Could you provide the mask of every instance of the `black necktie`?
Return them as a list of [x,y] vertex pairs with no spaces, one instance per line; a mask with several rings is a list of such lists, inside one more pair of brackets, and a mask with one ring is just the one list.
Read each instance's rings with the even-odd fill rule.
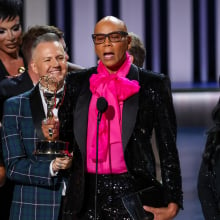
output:
[[44,95],[48,101],[51,101],[51,99],[57,97],[55,98],[59,100],[56,105],[57,108],[60,103],[63,97],[64,92],[63,91],[63,90],[57,93],[54,93],[44,92]]
[[44,92],[44,96],[48,99],[52,99],[50,98],[55,97],[59,99],[62,99],[63,95],[63,90],[57,93],[54,93]]

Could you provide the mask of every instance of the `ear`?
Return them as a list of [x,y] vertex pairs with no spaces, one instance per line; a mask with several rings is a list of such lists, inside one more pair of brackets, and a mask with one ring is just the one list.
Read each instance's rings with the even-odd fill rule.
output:
[[130,54],[130,57],[132,64],[134,60],[134,56]]
[[131,43],[132,39],[131,36],[127,36],[128,46],[128,51],[131,47]]
[[38,75],[38,69],[35,62],[32,60],[31,62],[30,60],[30,65],[33,72]]

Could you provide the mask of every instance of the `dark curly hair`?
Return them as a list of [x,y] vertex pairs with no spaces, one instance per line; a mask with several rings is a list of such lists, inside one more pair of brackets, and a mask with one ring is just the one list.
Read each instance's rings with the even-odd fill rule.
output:
[[19,16],[21,18],[23,2],[20,0],[0,0],[0,20],[2,20],[4,21],[5,19],[12,20],[17,16]]

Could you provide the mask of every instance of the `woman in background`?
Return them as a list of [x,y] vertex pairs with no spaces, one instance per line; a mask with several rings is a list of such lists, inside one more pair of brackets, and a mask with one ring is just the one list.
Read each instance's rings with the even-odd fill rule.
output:
[[220,219],[220,99],[217,104],[213,110],[212,113],[213,126],[207,131],[207,135],[204,152],[203,151],[203,156],[200,167],[197,186],[199,199],[201,204],[202,210],[205,220],[216,220]]
[[5,79],[3,78],[8,77],[15,76],[21,73],[25,70],[24,66],[24,62],[22,57],[20,53],[20,49],[22,33],[22,29],[20,21],[21,19],[22,2],[19,0],[9,0],[7,1],[0,1],[0,80]]
[[[25,68],[24,61],[20,53],[21,38],[22,36],[21,18],[22,2],[19,0],[9,0],[5,1],[1,0],[0,3],[0,81],[6,78],[12,77],[24,72]],[[5,172],[5,168],[2,159],[1,161],[2,153],[1,138],[0,141],[0,179],[1,183],[0,194],[0,220],[9,220],[9,213],[12,195],[13,189],[13,185],[6,177]],[[1,122],[0,124],[0,131],[1,129]]]

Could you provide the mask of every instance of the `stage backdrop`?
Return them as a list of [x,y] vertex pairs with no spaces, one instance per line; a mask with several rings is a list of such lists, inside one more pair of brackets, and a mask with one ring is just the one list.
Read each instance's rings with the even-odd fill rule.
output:
[[162,72],[170,76],[172,82],[197,83],[217,82],[219,77],[220,65],[219,59],[220,51],[220,1],[218,0],[36,0],[24,0],[23,21],[23,26],[25,31],[30,26],[37,24],[46,24],[58,26],[65,32],[65,38],[68,45],[71,61],[86,67],[92,66],[96,64],[97,59],[94,52],[91,36],[95,23],[104,16],[109,15],[113,15],[123,19],[126,23],[129,31],[134,32],[140,36],[146,46],[147,52],[145,67],[158,72]]

